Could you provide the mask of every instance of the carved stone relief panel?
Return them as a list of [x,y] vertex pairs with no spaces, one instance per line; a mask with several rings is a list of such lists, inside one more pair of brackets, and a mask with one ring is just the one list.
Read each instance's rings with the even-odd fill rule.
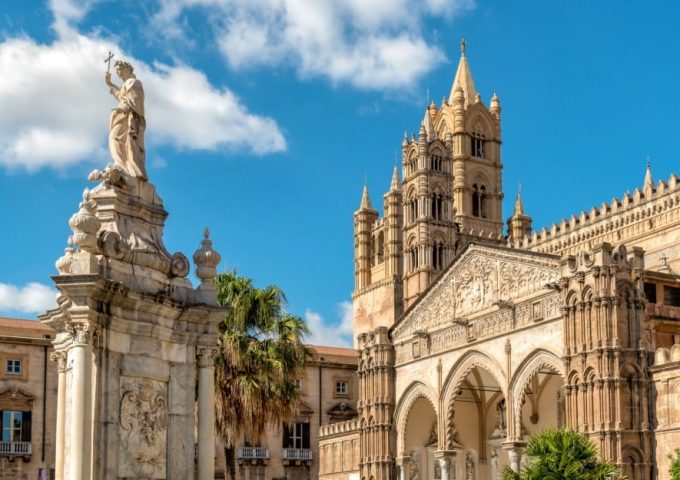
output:
[[124,477],[138,477],[152,479],[166,479],[167,423],[168,416],[167,403],[167,385],[163,382],[145,378],[121,376],[121,388],[119,438],[119,476]]
[[[404,339],[419,331],[433,332],[452,323],[464,324],[475,316],[491,308],[499,302],[506,302],[524,297],[542,291],[548,283],[555,282],[559,277],[559,266],[557,260],[525,252],[509,252],[486,246],[472,246],[459,260],[409,313],[395,330],[394,339]],[[522,320],[532,321],[532,305],[528,305],[520,312],[523,316],[517,320],[519,325]],[[493,325],[485,325],[476,333],[481,337],[493,329]],[[549,312],[544,309],[542,313],[545,318],[549,318]],[[436,351],[437,347],[433,346],[432,350]],[[498,322],[495,318],[491,323]]]

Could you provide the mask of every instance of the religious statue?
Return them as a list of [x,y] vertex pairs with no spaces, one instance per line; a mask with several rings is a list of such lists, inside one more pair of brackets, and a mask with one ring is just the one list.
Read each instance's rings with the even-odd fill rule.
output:
[[466,458],[466,480],[476,480],[475,469],[475,463],[473,455],[470,451],[467,455]]
[[500,477],[500,464],[499,460],[498,455],[494,447],[492,450],[490,462],[491,464],[491,480],[498,480]]
[[492,433],[490,438],[494,439],[499,438],[506,438],[506,406],[505,399],[503,399],[498,402],[496,407],[497,421],[494,431]]
[[[118,105],[113,109],[110,119],[109,149],[115,164],[123,169],[128,175],[146,180],[144,137],[146,125],[144,110],[144,92],[142,84],[135,76],[133,67],[126,61],[115,61],[115,68],[117,75],[123,82],[119,88],[111,80],[111,74],[107,71],[105,75],[105,81],[109,88],[110,92],[118,101]],[[111,54],[108,59],[110,63]]]
[[418,451],[414,450],[411,455],[410,470],[409,480],[420,480],[420,465]]

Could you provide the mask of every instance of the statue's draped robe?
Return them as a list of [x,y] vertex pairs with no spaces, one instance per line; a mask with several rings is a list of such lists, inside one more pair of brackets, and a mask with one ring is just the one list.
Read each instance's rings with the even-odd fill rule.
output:
[[114,162],[123,168],[129,175],[146,179],[144,139],[144,133],[146,125],[144,114],[144,94],[142,83],[135,78],[128,78],[120,88],[112,88],[111,92],[119,101],[118,106],[111,112],[110,123],[109,149]]

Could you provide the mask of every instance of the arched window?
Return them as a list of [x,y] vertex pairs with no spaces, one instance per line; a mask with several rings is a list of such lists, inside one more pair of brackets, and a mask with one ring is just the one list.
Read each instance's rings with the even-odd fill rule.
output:
[[378,242],[376,250],[377,252],[377,262],[381,264],[384,260],[384,247],[385,241],[384,236],[384,232],[381,231],[378,236]]
[[438,241],[433,244],[432,250],[432,265],[434,269],[439,270],[443,268],[444,262],[444,245],[442,241]]
[[477,132],[471,133],[471,156],[484,159],[485,157],[485,135]]
[[443,156],[439,154],[435,154],[431,156],[430,161],[430,166],[431,170],[436,171],[443,171]]
[[472,215],[475,217],[487,218],[487,208],[486,187],[482,184],[473,184],[472,199]]
[[431,198],[431,206],[432,218],[435,220],[443,220],[443,200],[442,195],[438,193],[434,193]]

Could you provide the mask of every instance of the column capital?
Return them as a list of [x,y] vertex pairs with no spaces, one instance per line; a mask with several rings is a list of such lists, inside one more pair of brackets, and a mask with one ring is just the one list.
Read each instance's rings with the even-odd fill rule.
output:
[[57,351],[59,352],[54,352],[50,354],[50,360],[57,363],[57,369],[58,373],[64,373],[67,367],[67,355],[65,351]]
[[70,322],[66,324],[66,329],[69,333],[71,337],[72,344],[79,345],[87,345],[92,343],[94,332],[91,323],[83,322],[78,323],[74,322]]
[[218,351],[216,347],[197,347],[196,353],[198,366],[202,368],[214,367],[214,361]]

